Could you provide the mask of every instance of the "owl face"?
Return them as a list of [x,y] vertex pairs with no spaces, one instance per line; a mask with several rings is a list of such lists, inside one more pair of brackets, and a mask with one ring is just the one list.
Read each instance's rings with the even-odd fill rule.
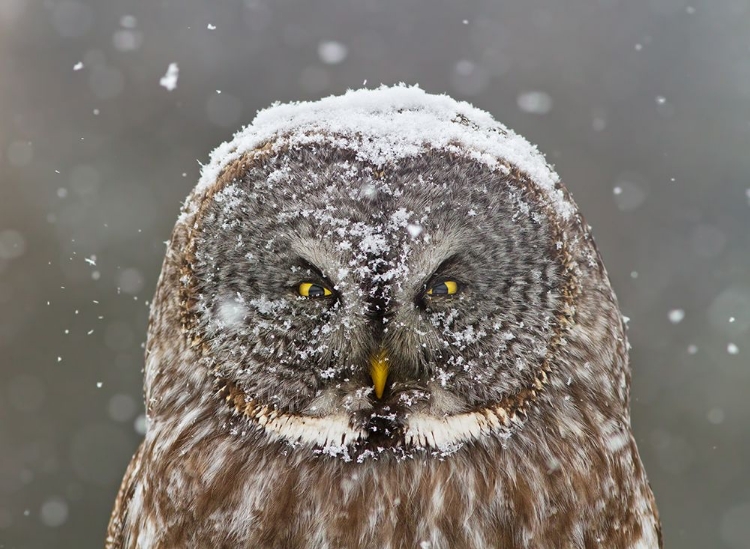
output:
[[660,547],[658,515],[629,426],[627,342],[619,309],[590,232],[564,187],[535,147],[471,105],[402,85],[355,91],[309,103],[275,104],[213,153],[175,226],[151,309],[145,371],[145,392],[149,424],[146,437],[125,476],[108,532],[108,547],[456,547]]
[[552,348],[558,343],[565,281],[561,239],[551,223],[552,213],[518,173],[501,173],[471,159],[437,149],[381,168],[363,160],[346,148],[325,145],[288,149],[248,160],[231,178],[226,177],[203,202],[197,222],[190,266],[183,281],[190,295],[184,319],[203,349],[201,364],[214,374],[219,391],[243,420],[260,425],[291,442],[309,441],[322,447],[341,446],[348,453],[398,448],[403,453],[432,446],[445,450],[460,440],[450,430],[508,426],[518,408],[517,397],[539,390]]

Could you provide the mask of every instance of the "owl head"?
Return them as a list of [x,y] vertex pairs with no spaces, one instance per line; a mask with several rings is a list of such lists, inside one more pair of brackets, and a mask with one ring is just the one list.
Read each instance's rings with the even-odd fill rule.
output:
[[278,104],[259,113],[254,122],[217,149],[185,206],[173,233],[153,307],[146,375],[147,402],[152,425],[176,410],[189,411],[190,422],[219,418],[224,428],[259,443],[283,443],[349,459],[389,453],[407,457],[419,452],[444,456],[481,437],[508,437],[550,409],[570,429],[587,413],[620,413],[627,401],[627,372],[622,358],[625,338],[614,298],[588,229],[562,184],[536,148],[480,110],[446,96],[430,95],[416,87],[399,86],[357,91],[311,103]]

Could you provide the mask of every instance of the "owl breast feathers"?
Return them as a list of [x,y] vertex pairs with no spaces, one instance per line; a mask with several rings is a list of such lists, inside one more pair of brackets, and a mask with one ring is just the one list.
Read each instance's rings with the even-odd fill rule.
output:
[[652,549],[661,547],[659,518],[629,424],[627,343],[619,308],[589,230],[564,186],[533,145],[470,105],[412,87],[399,86],[357,91],[311,103],[278,104],[258,114],[254,122],[214,152],[174,229],[151,310],[145,373],[148,431],[124,478],[109,527],[107,548],[200,548],[344,549],[353,548]]

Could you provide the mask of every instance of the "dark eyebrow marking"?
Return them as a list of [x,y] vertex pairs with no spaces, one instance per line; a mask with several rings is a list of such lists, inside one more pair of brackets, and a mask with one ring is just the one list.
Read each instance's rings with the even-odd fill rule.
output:
[[456,253],[447,258],[441,262],[438,266],[432,273],[432,274],[425,279],[423,286],[425,286],[431,281],[440,278],[445,272],[450,270],[461,262],[461,258],[460,254]]
[[322,271],[322,270],[308,260],[301,256],[297,256],[294,265],[300,268],[310,270],[320,281],[326,282],[333,289],[332,282]]

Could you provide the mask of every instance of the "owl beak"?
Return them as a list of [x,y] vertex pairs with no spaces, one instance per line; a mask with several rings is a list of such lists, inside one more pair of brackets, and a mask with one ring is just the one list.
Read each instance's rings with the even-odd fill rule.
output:
[[378,399],[382,398],[389,371],[389,360],[384,350],[382,350],[370,358],[370,373],[374,386],[375,394]]

